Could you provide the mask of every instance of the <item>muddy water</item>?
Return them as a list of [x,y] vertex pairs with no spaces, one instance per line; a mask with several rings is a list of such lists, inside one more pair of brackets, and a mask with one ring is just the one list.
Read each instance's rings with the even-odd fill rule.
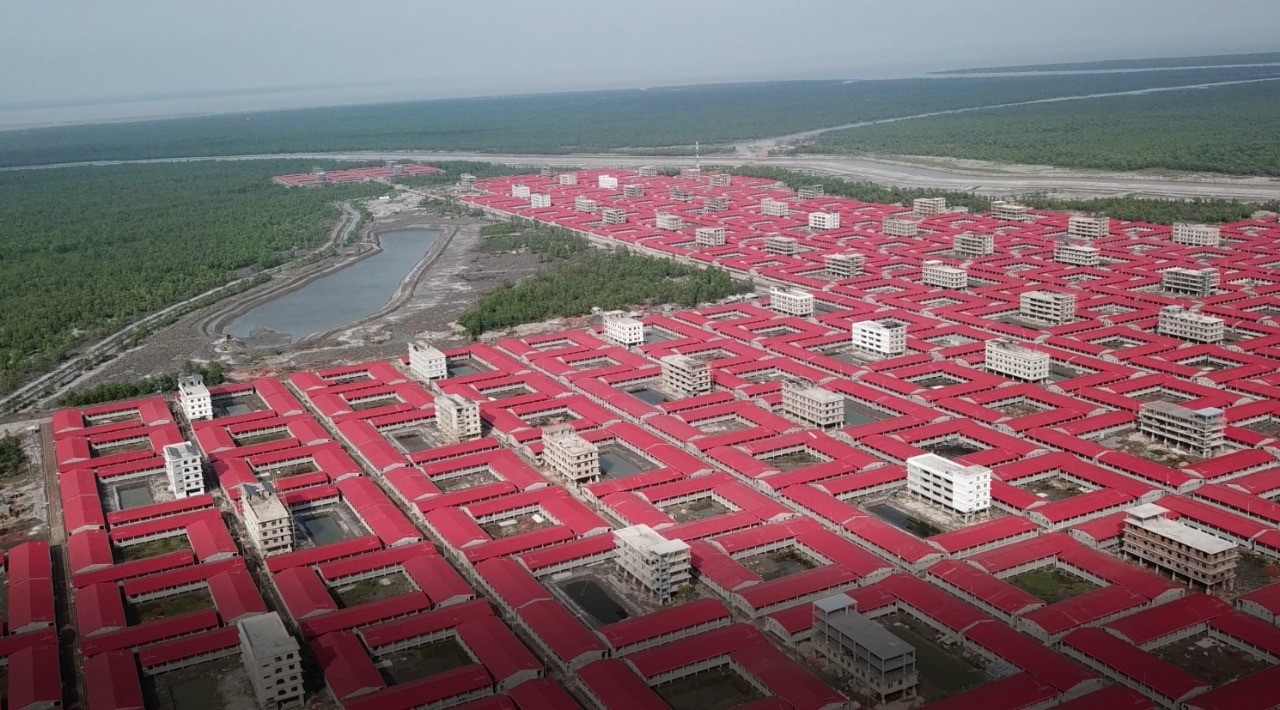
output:
[[225,331],[237,338],[251,340],[282,336],[282,340],[296,342],[309,336],[362,319],[382,309],[394,294],[400,282],[409,275],[440,236],[435,230],[411,229],[384,233],[379,236],[382,251],[338,271],[321,277],[300,288],[261,304],[234,320]]

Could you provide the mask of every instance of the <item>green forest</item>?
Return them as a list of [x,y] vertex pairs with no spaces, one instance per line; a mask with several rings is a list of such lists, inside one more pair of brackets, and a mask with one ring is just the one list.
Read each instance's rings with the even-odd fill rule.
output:
[[1270,67],[1061,76],[959,77],[853,81],[830,80],[730,84],[408,102],[3,131],[0,135],[0,166],[184,156],[363,150],[462,150],[487,152],[566,153],[645,147],[711,145],[767,137],[861,121],[1017,101],[1254,77],[1276,73]]
[[8,478],[22,473],[28,470],[28,461],[19,436],[9,434],[0,437],[0,478]]
[[820,135],[802,149],[814,153],[946,156],[1004,162],[1112,170],[1171,170],[1278,176],[1280,170],[1280,80],[1195,90],[1100,98],[1000,108],[849,129]]
[[[1221,223],[1245,220],[1258,210],[1280,211],[1280,202],[1259,203],[1201,199],[1191,200],[1176,200],[1127,197],[1076,199],[1063,199],[1033,194],[1016,197],[1017,201],[1037,209],[1060,211],[1091,211],[1128,221],[1142,221],[1157,224],[1172,224],[1179,221]],[[946,197],[949,205],[967,207],[975,213],[990,210],[990,199],[973,193],[887,186],[869,182],[822,178],[803,173],[770,167],[748,167],[731,170],[734,174],[778,180],[797,190],[804,185],[823,185],[826,194],[875,203],[908,205],[916,197]]]
[[170,393],[178,389],[178,379],[181,374],[200,374],[206,385],[212,386],[224,383],[226,379],[221,363],[213,362],[205,364],[186,362],[180,373],[167,373],[130,381],[103,383],[92,387],[71,391],[59,398],[59,405],[71,407],[82,407],[107,402],[153,395]]
[[134,319],[224,283],[239,275],[277,265],[301,250],[321,244],[339,213],[337,201],[380,194],[388,189],[380,184],[333,186],[317,189],[287,189],[270,182],[275,174],[311,170],[313,161],[249,161],[92,167],[0,173],[0,235],[5,247],[0,253],[0,392],[12,390],[29,375],[43,370],[65,357],[76,344],[102,337]]
[[500,224],[487,228],[481,249],[501,251],[528,250],[556,263],[550,268],[517,284],[506,284],[486,295],[457,321],[475,338],[484,333],[557,317],[588,315],[596,307],[607,310],[628,309],[639,305],[672,304],[688,307],[753,290],[750,282],[737,280],[719,268],[702,269],[659,258],[630,254],[625,249],[604,250],[592,249],[582,237],[557,229],[518,229],[510,225]]

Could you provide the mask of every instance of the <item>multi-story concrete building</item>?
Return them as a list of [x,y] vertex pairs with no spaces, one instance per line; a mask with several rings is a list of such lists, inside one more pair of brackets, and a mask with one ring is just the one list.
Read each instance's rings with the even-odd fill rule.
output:
[[294,545],[294,525],[291,510],[280,498],[272,484],[268,482],[242,485],[241,510],[245,526],[250,538],[261,554],[266,557],[292,552]]
[[726,173],[716,173],[711,175],[710,176],[709,181],[711,186],[718,187],[730,187],[732,184],[732,176]]
[[711,371],[708,363],[685,355],[673,354],[661,358],[661,372],[660,385],[665,392],[676,398],[688,398],[710,392],[712,387]]
[[789,288],[785,289],[775,288],[771,291],[770,302],[770,308],[776,312],[799,317],[808,317],[814,314],[814,294],[802,290]]
[[625,224],[627,220],[626,212],[619,208],[607,207],[599,210],[602,224],[606,226],[615,226]]
[[881,705],[896,701],[905,701],[915,697],[918,677],[914,647],[869,618],[857,612],[855,600],[843,593],[820,599],[813,603],[814,625],[811,640],[817,650],[872,692]]
[[572,425],[567,423],[544,427],[542,440],[544,447],[542,456],[545,467],[570,483],[580,485],[596,482],[600,479],[599,448],[576,433]]
[[597,186],[599,189],[612,190],[617,190],[618,188],[619,182],[617,177],[608,175],[599,175],[597,181]]
[[790,206],[785,202],[776,200],[769,198],[765,198],[759,203],[762,214],[766,216],[772,216],[785,217],[790,214]]
[[547,208],[552,206],[552,198],[550,194],[542,193],[534,193],[530,195],[530,206],[533,208]]
[[649,598],[662,603],[670,601],[679,590],[691,583],[691,547],[682,540],[669,540],[645,525],[637,525],[613,531],[618,545],[615,559],[619,567]]
[[669,197],[672,201],[679,202],[692,202],[695,196],[692,191],[682,188],[671,188],[669,191]]
[[448,442],[457,443],[479,439],[482,434],[481,418],[478,403],[459,394],[437,394],[434,401],[437,429]]
[[913,213],[920,216],[930,216],[939,215],[945,213],[947,209],[946,200],[944,197],[935,197],[933,198],[917,198],[913,200]]
[[853,322],[851,327],[853,348],[890,357],[905,354],[906,348],[907,324],[900,321],[888,319]]
[[807,427],[827,430],[841,426],[844,422],[844,397],[840,395],[818,387],[795,382],[784,382],[782,388],[782,409],[785,416],[795,422]]
[[1201,297],[1213,295],[1216,291],[1219,284],[1219,275],[1217,270],[1212,268],[1191,269],[1182,267],[1174,267],[1165,270],[1162,274],[1162,288],[1167,291],[1180,294]]
[[656,228],[660,230],[673,231],[680,231],[683,227],[683,221],[680,215],[671,213],[658,213],[656,216]]
[[792,256],[797,253],[798,249],[796,239],[775,234],[767,236],[765,244],[765,252],[769,254],[776,255]]
[[1026,382],[1041,382],[1050,376],[1051,358],[1048,353],[1027,348],[1007,339],[999,338],[985,342],[985,369],[991,373]]
[[475,187],[478,180],[476,176],[468,173],[464,173],[460,175],[459,182],[459,186],[467,190],[473,190]]
[[582,195],[575,197],[574,204],[574,209],[576,212],[589,213],[594,213],[597,209],[598,206],[596,200]]
[[821,185],[810,185],[800,187],[797,192],[798,197],[803,200],[815,199],[825,197],[825,188]]
[[1219,246],[1221,242],[1220,228],[1216,226],[1178,222],[1173,225],[1171,240],[1175,243],[1196,246]]
[[993,254],[995,250],[995,239],[993,234],[976,234],[967,232],[954,236],[953,241],[953,252],[959,256],[969,258],[983,257]]
[[195,444],[188,442],[166,445],[163,449],[163,457],[170,490],[179,499],[195,495],[202,495],[205,491],[202,458]]
[[1159,334],[1195,342],[1208,343],[1219,343],[1225,338],[1225,321],[1221,318],[1210,316],[1178,306],[1164,306],[1159,315],[1157,330]]
[[1002,200],[996,200],[991,202],[991,209],[992,217],[996,219],[1008,221],[1025,221],[1028,217],[1028,208],[1024,205]]
[[968,287],[968,277],[966,269],[953,266],[938,260],[925,260],[922,265],[922,282],[926,285],[955,290],[962,290]]
[[991,470],[983,466],[959,464],[936,454],[926,453],[907,459],[907,491],[914,496],[942,507],[951,512],[967,517],[987,511],[991,504]]
[[1225,443],[1226,418],[1223,410],[1216,408],[1193,409],[1167,401],[1153,401],[1142,404],[1139,410],[1138,427],[1140,433],[1158,442],[1205,457],[1214,455]]
[[303,707],[304,693],[303,676],[298,642],[289,634],[277,611],[240,618],[236,623],[239,636],[241,660],[257,699],[257,707],[267,710],[280,710]]
[[679,173],[679,176],[683,178],[699,178],[703,175],[700,167],[691,167],[687,168],[682,168]]
[[1067,235],[1072,238],[1087,239],[1097,239],[1108,236],[1110,232],[1110,217],[1076,214],[1069,217]]
[[724,246],[726,243],[726,229],[723,227],[700,227],[695,230],[695,243],[700,247],[706,248]]
[[1234,588],[1240,549],[1233,543],[1193,527],[1170,519],[1168,510],[1156,504],[1148,503],[1127,510],[1122,535],[1122,548],[1125,554],[1152,565],[1175,577],[1200,586],[1210,593],[1226,592]]
[[1066,324],[1076,320],[1076,296],[1070,293],[1053,291],[1029,291],[1021,294],[1019,312],[1022,317],[1033,320],[1056,325]]
[[448,374],[447,365],[447,359],[444,353],[432,345],[426,338],[421,337],[409,343],[409,365],[410,373],[421,382],[429,382],[447,378]]
[[656,177],[658,174],[658,170],[657,166],[651,165],[642,166],[637,169],[637,177]]
[[715,212],[723,212],[729,210],[729,201],[726,197],[720,196],[710,197],[705,200],[703,211],[708,213]]
[[863,274],[866,260],[865,255],[857,253],[849,252],[841,254],[827,254],[824,258],[826,272],[829,277],[836,280],[850,279]]
[[826,212],[815,212],[808,215],[808,225],[811,230],[835,230],[840,228],[841,224],[841,215],[838,213]]
[[604,337],[624,347],[643,345],[645,341],[644,326],[643,321],[627,316],[623,311],[610,311],[603,314]]
[[511,196],[516,198],[529,199],[531,195],[531,190],[527,185],[519,184],[513,184],[511,188]]
[[1089,267],[1097,267],[1100,263],[1100,249],[1089,245],[1072,242],[1059,242],[1054,246],[1053,261],[1074,266]]
[[178,402],[182,408],[184,414],[189,422],[212,419],[213,417],[212,397],[200,374],[187,374],[179,377]]
[[640,198],[644,196],[645,193],[644,184],[628,184],[623,186],[623,196],[626,198]]
[[882,231],[886,236],[904,238],[915,238],[919,233],[919,220],[900,216],[885,217],[882,221]]
[[563,186],[570,186],[578,184],[578,175],[573,172],[565,172],[557,175],[557,183]]

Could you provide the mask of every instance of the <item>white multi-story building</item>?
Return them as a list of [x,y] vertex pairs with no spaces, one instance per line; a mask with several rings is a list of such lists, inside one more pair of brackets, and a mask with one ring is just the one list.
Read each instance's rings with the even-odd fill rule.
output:
[[775,234],[767,236],[765,246],[765,253],[773,255],[778,255],[791,256],[797,253],[798,247],[796,239]]
[[1165,290],[1176,293],[1195,296],[1206,296],[1213,295],[1217,289],[1219,282],[1218,270],[1211,268],[1192,269],[1180,267],[1174,267],[1165,270],[1162,274],[1162,286]]
[[723,227],[700,227],[695,230],[695,241],[697,246],[706,248],[724,246],[726,243],[726,229]]
[[1196,246],[1219,246],[1221,242],[1220,228],[1216,226],[1178,222],[1173,225],[1171,240],[1175,243]]
[[831,278],[837,280],[849,279],[864,274],[866,255],[851,252],[841,254],[828,254],[824,256],[826,274]]
[[917,198],[913,200],[913,213],[920,216],[928,216],[939,215],[945,213],[947,209],[946,200],[944,197],[935,197],[933,198]]
[[789,288],[785,289],[775,288],[771,291],[770,306],[775,312],[800,317],[808,317],[814,314],[814,294],[802,290]]
[[771,198],[764,198],[759,204],[763,215],[768,216],[787,217],[790,213],[790,207],[786,202],[775,200]]
[[1025,221],[1028,216],[1028,208],[1024,205],[1002,200],[996,200],[991,202],[991,207],[992,217],[996,219],[1008,221]]
[[1033,320],[1058,325],[1069,323],[1075,320],[1076,314],[1076,296],[1070,293],[1051,291],[1029,291],[1021,294],[1019,312],[1022,317]]
[[922,265],[922,282],[926,285],[955,290],[962,290],[968,287],[967,269],[953,266],[938,260],[925,260]]
[[421,382],[428,382],[448,378],[447,359],[444,353],[432,345],[426,338],[421,337],[409,343],[409,365],[410,373]]
[[936,454],[926,453],[907,459],[907,490],[911,494],[964,516],[968,516],[987,511],[991,504],[991,469],[981,466],[959,464]]
[[533,193],[530,197],[530,206],[533,208],[547,208],[552,206],[552,200],[551,195],[544,193]]
[[545,467],[567,481],[576,485],[592,483],[600,479],[599,448],[576,433],[572,425],[567,423],[544,427],[542,441],[544,445],[542,457]]
[[557,177],[558,184],[565,186],[572,186],[578,184],[578,175],[573,172],[566,172],[564,173],[560,173]]
[[999,338],[985,342],[985,367],[988,372],[1001,375],[1013,379],[1028,382],[1040,382],[1050,377],[1051,358],[1048,353],[1027,348],[1007,339]]
[[844,422],[844,397],[819,387],[792,382],[784,382],[782,388],[782,408],[785,416],[795,422],[810,428],[829,429],[841,426]]
[[1069,237],[1083,239],[1096,239],[1108,236],[1110,228],[1110,217],[1076,214],[1069,217],[1067,233]]
[[645,525],[638,525],[613,531],[618,543],[616,561],[618,565],[640,588],[650,598],[663,603],[670,601],[679,590],[691,583],[691,547],[682,540],[669,540]]
[[289,634],[277,611],[240,618],[236,623],[239,636],[241,660],[255,694],[258,707],[267,710],[284,710],[288,708],[303,708],[304,686],[298,642]]
[[594,199],[582,195],[578,195],[574,201],[574,208],[576,212],[589,213],[593,213],[597,210],[598,204]]
[[263,557],[267,557],[292,552],[294,544],[294,524],[290,508],[282,501],[271,482],[242,485],[241,511],[245,526],[250,538]]
[[201,376],[197,374],[187,374],[179,377],[179,384],[178,401],[182,408],[185,415],[189,422],[212,419],[213,417],[212,397]]
[[688,398],[711,392],[712,380],[709,363],[685,355],[673,354],[661,358],[661,372],[660,385],[665,392],[676,398]]
[[1224,445],[1226,421],[1224,410],[1216,408],[1193,409],[1167,401],[1155,401],[1142,404],[1139,410],[1138,427],[1140,433],[1158,442],[1202,456],[1211,456]]
[[458,394],[437,394],[434,400],[436,427],[443,437],[451,443],[457,443],[475,440],[481,438],[482,430],[479,403]]
[[967,232],[954,236],[953,241],[953,250],[955,254],[964,257],[981,257],[993,254],[995,250],[995,239],[993,234],[976,234]]
[[826,212],[815,212],[808,215],[808,225],[811,230],[835,230],[840,228],[841,224],[841,215],[838,213]]
[[201,494],[205,493],[205,485],[201,455],[196,446],[190,442],[166,445],[163,449],[163,456],[170,489],[178,499]]
[[617,177],[606,175],[598,175],[597,185],[599,189],[614,190],[618,189],[619,182]]
[[642,321],[628,316],[623,311],[610,311],[603,314],[604,335],[608,339],[625,347],[643,345],[645,341],[644,326]]
[[636,183],[634,184],[627,184],[623,186],[623,196],[626,198],[640,198],[644,196],[645,192],[644,185]]
[[1165,306],[1159,315],[1157,331],[1159,334],[1191,341],[1205,343],[1219,343],[1225,338],[1225,321],[1221,318],[1210,316],[1178,306]]
[[658,213],[656,216],[656,228],[661,230],[672,231],[680,231],[683,227],[683,221],[680,215],[671,213]]
[[527,199],[531,197],[531,190],[529,186],[521,184],[513,184],[511,188],[511,196],[516,198]]
[[900,216],[885,217],[882,221],[882,231],[886,236],[902,238],[911,238],[916,237],[919,233],[919,220]]
[[797,193],[798,197],[803,200],[810,200],[825,197],[825,188],[821,185],[810,185],[800,187]]
[[1100,249],[1089,245],[1071,242],[1058,242],[1054,248],[1053,261],[1074,266],[1089,267],[1097,267],[1100,263]]
[[627,216],[625,210],[618,208],[609,207],[600,209],[599,213],[601,217],[602,224],[606,226],[615,226],[627,223]]
[[855,349],[887,356],[895,356],[904,354],[906,350],[907,325],[899,321],[889,319],[861,321],[852,324],[852,344]]

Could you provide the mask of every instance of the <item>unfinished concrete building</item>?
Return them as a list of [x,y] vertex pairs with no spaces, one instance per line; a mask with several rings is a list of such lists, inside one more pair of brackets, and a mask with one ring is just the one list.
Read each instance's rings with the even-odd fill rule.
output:
[[826,430],[840,427],[844,422],[844,397],[836,393],[803,383],[787,381],[782,384],[782,408],[784,416],[793,421],[806,427]]
[[1178,294],[1199,297],[1211,296],[1215,293],[1219,284],[1219,275],[1217,270],[1212,268],[1193,269],[1181,267],[1174,267],[1165,270],[1162,274],[1162,288],[1167,291]]
[[1071,293],[1041,290],[1024,292],[1020,296],[1020,303],[1019,314],[1024,318],[1049,324],[1058,325],[1069,323],[1076,319],[1076,296]]
[[800,317],[808,317],[814,314],[814,297],[812,293],[797,289],[783,289],[775,288],[771,291],[770,300],[770,308],[778,313]]
[[905,354],[906,346],[907,324],[897,320],[883,319],[854,322],[851,327],[853,347],[858,350],[891,357]]
[[689,398],[710,392],[712,385],[711,373],[709,363],[683,355],[673,354],[661,358],[661,373],[660,386],[668,394],[675,398]]
[[1234,589],[1240,552],[1237,545],[1224,539],[1169,518],[1170,511],[1156,504],[1148,503],[1127,510],[1122,535],[1122,549],[1125,554],[1160,569],[1173,577],[1198,586],[1210,593],[1222,593]]
[[769,198],[765,198],[759,203],[762,214],[766,216],[787,217],[790,213],[790,206],[785,202],[776,200]]
[[1219,343],[1225,338],[1225,321],[1221,318],[1207,315],[1178,306],[1164,306],[1159,314],[1157,330],[1159,334],[1194,342],[1207,343]]
[[882,231],[886,236],[902,238],[915,238],[919,233],[919,220],[900,216],[885,217],[882,221]]
[[765,243],[765,253],[773,255],[793,256],[798,252],[796,239],[775,234],[767,237]]
[[199,450],[193,442],[166,445],[163,449],[163,459],[170,490],[176,498],[182,499],[195,495],[202,495],[205,491],[202,457]]
[[815,212],[808,215],[808,225],[811,230],[835,230],[840,228],[841,224],[841,216],[839,213],[827,212]]
[[179,377],[179,383],[178,402],[182,408],[184,414],[189,422],[212,419],[213,417],[212,397],[200,374],[187,374]]
[[250,538],[261,554],[266,557],[292,552],[294,548],[294,524],[290,508],[282,501],[271,483],[265,482],[257,484],[246,484],[242,486],[241,505],[242,518]]
[[480,439],[482,431],[479,403],[458,394],[439,394],[434,399],[437,429],[447,442],[458,443]]
[[855,600],[842,593],[820,599],[813,603],[814,619],[812,642],[820,653],[870,691],[883,704],[895,701],[905,701],[915,697],[918,677],[914,647],[898,637],[873,620],[857,612]]
[[799,188],[797,194],[800,199],[805,200],[815,199],[825,197],[825,188],[821,185],[807,185]]
[[1101,216],[1076,214],[1069,217],[1067,235],[1073,238],[1093,240],[1108,236],[1110,232],[1110,217]]
[[943,197],[934,197],[932,198],[915,198],[912,203],[913,207],[913,213],[920,216],[933,216],[945,213],[947,209],[946,199]]
[[1184,450],[1203,457],[1213,456],[1225,443],[1226,416],[1222,409],[1208,407],[1199,409],[1193,409],[1167,401],[1144,402],[1139,409],[1138,428],[1141,433],[1151,439],[1176,449]]
[[409,365],[410,373],[421,382],[429,382],[447,378],[448,374],[447,365],[447,359],[444,353],[435,347],[426,338],[419,338],[409,343]]
[[669,602],[681,588],[691,583],[691,549],[689,544],[681,540],[669,540],[647,526],[642,524],[613,531],[618,545],[615,559],[619,567],[639,588],[647,597],[661,603]]
[[671,231],[678,231],[684,228],[683,220],[680,215],[671,213],[657,213],[655,227],[660,230]]
[[600,209],[598,213],[601,218],[602,224],[606,226],[617,226],[627,223],[627,217],[626,213],[623,209],[610,207]]
[[1023,382],[1039,382],[1048,378],[1052,360],[1048,353],[1027,348],[1009,339],[999,338],[985,342],[985,368],[988,372]]
[[236,622],[239,637],[241,661],[253,688],[259,707],[268,710],[280,710],[303,707],[304,687],[298,641],[288,632],[277,611],[245,617]]
[[995,250],[995,237],[991,234],[976,234],[967,232],[954,236],[953,241],[953,252],[958,256],[968,258],[977,258],[992,255]]
[[917,498],[942,507],[950,512],[967,518],[987,511],[991,505],[991,469],[982,466],[960,464],[933,453],[926,453],[907,459],[907,488],[909,493]]
[[940,260],[925,260],[922,265],[922,282],[926,285],[955,290],[962,290],[968,288],[968,277],[967,270],[963,268],[952,266]]
[[1028,209],[1025,205],[1003,200],[995,200],[990,203],[991,209],[991,216],[996,219],[1007,221],[1026,221],[1028,217]]
[[1053,261],[1074,266],[1089,267],[1096,267],[1101,263],[1100,249],[1094,246],[1073,242],[1059,242],[1054,246]]
[[1174,243],[1193,246],[1202,246],[1215,247],[1221,244],[1221,232],[1219,227],[1201,224],[1179,222],[1173,225],[1171,239]]
[[571,424],[566,423],[549,426],[544,428],[542,440],[544,447],[542,457],[545,468],[574,485],[582,485],[598,481],[600,477],[599,454],[598,447],[577,434]]
[[720,247],[726,245],[726,229],[723,227],[700,227],[695,230],[695,242],[699,248],[704,248]]
[[841,280],[853,278],[862,275],[864,271],[866,259],[865,255],[857,253],[850,252],[842,254],[827,254],[824,258],[826,274],[834,280]]

